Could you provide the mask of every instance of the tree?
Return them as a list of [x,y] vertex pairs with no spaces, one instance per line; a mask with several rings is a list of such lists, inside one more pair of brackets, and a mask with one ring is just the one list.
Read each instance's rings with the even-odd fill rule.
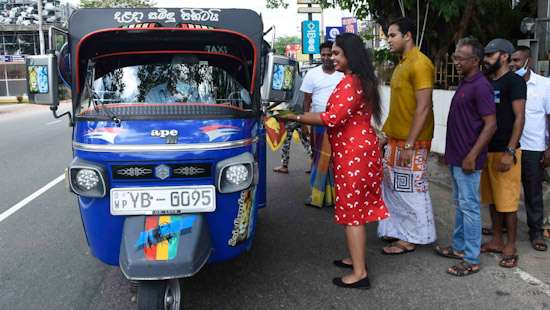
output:
[[150,0],[80,0],[80,7],[85,8],[143,8],[152,7],[156,4]]
[[[524,37],[519,30],[519,25],[522,18],[528,16],[536,16],[536,1],[528,0],[521,0],[517,6],[512,7],[512,1],[496,0],[316,0],[322,7],[338,7],[352,11],[360,19],[369,17],[381,25],[385,34],[390,20],[404,15],[412,17],[417,23],[417,42],[422,45],[423,49],[437,64],[444,60],[444,56],[452,50],[458,39],[471,34],[484,42],[496,37],[502,37],[513,41]],[[266,0],[267,6],[272,8],[285,5],[287,0]]]
[[273,48],[274,48],[276,54],[278,54],[283,55],[285,51],[286,46],[289,44],[299,44],[301,43],[301,39],[299,37],[295,36],[286,36],[282,37],[278,37],[275,41]]

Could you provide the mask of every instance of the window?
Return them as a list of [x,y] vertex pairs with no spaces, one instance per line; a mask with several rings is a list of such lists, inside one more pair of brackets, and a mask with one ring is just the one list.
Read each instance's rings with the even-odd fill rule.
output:
[[[101,105],[103,109],[118,109],[116,115],[142,115],[150,112],[144,108],[144,104],[162,106],[162,114],[181,114],[182,110],[177,106],[192,105],[197,109],[215,106],[243,112],[252,110],[252,104],[249,92],[239,81],[245,79],[241,76],[244,70],[235,65],[226,66],[235,59],[230,58],[220,62],[220,59],[212,61],[201,59],[197,56],[188,54],[180,55],[164,55],[145,56],[146,63],[127,65],[111,70],[111,65],[120,63],[120,59],[102,63],[98,62],[94,68],[96,78],[92,83],[88,77],[84,91],[78,116],[91,116],[98,112],[97,105]],[[131,57],[133,62],[141,57]],[[93,72],[88,72],[86,76],[91,76]],[[225,62],[225,65],[217,65]],[[155,113],[159,113],[157,108]]]

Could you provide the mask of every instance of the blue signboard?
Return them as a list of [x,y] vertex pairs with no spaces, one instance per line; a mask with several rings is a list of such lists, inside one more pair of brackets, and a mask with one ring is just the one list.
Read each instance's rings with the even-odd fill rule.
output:
[[325,27],[326,29],[325,33],[326,35],[325,37],[326,41],[331,41],[331,42],[335,41],[336,36],[344,32],[344,28],[342,27],[328,26],[330,27]]
[[311,21],[307,20],[302,22],[302,54],[320,54],[320,25],[319,21]]

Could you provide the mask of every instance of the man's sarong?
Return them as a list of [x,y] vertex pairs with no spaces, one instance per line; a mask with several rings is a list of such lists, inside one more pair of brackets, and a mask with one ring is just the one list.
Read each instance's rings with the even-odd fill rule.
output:
[[331,149],[325,127],[320,126],[311,127],[314,135],[312,144],[313,158],[310,180],[311,188],[312,188],[310,204],[317,207],[330,206],[334,204],[335,195],[334,188],[334,178],[332,170],[331,155]]
[[414,147],[411,166],[399,168],[398,163],[405,141],[390,139],[385,147],[384,158],[383,198],[390,213],[390,217],[378,223],[378,236],[392,237],[416,244],[428,244],[436,241],[436,233],[431,201],[428,189],[427,168],[427,163],[431,142],[427,141],[417,142]]

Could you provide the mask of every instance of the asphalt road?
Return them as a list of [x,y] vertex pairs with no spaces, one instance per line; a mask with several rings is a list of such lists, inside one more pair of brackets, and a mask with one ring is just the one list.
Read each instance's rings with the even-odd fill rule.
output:
[[[413,253],[402,256],[389,257],[379,254],[383,243],[375,237],[375,223],[368,226],[367,257],[373,288],[367,292],[335,288],[331,283],[332,278],[344,274],[330,262],[347,254],[342,228],[332,223],[332,210],[303,207],[302,202],[308,192],[305,156],[300,146],[292,145],[291,172],[287,175],[268,173],[268,207],[260,211],[254,245],[250,252],[232,261],[206,267],[194,277],[183,281],[185,309],[502,309],[550,309],[550,254],[535,252],[527,243],[525,224],[521,223],[520,240],[520,268],[509,270],[498,267],[497,256],[482,255],[482,272],[465,278],[456,278],[445,274],[445,270],[452,262],[434,255],[431,246],[420,247]],[[134,306],[129,284],[117,268],[103,265],[90,255],[83,235],[79,212],[74,197],[60,181],[0,223],[0,309],[130,309]],[[2,179],[0,189],[0,218],[4,212],[61,175],[71,159],[70,139],[71,130],[66,119],[55,121],[46,107],[29,107],[10,109],[0,106],[0,175]],[[453,221],[453,210],[449,188],[434,182],[430,187],[441,243],[448,243]],[[278,164],[279,154],[270,153],[268,170]]]

